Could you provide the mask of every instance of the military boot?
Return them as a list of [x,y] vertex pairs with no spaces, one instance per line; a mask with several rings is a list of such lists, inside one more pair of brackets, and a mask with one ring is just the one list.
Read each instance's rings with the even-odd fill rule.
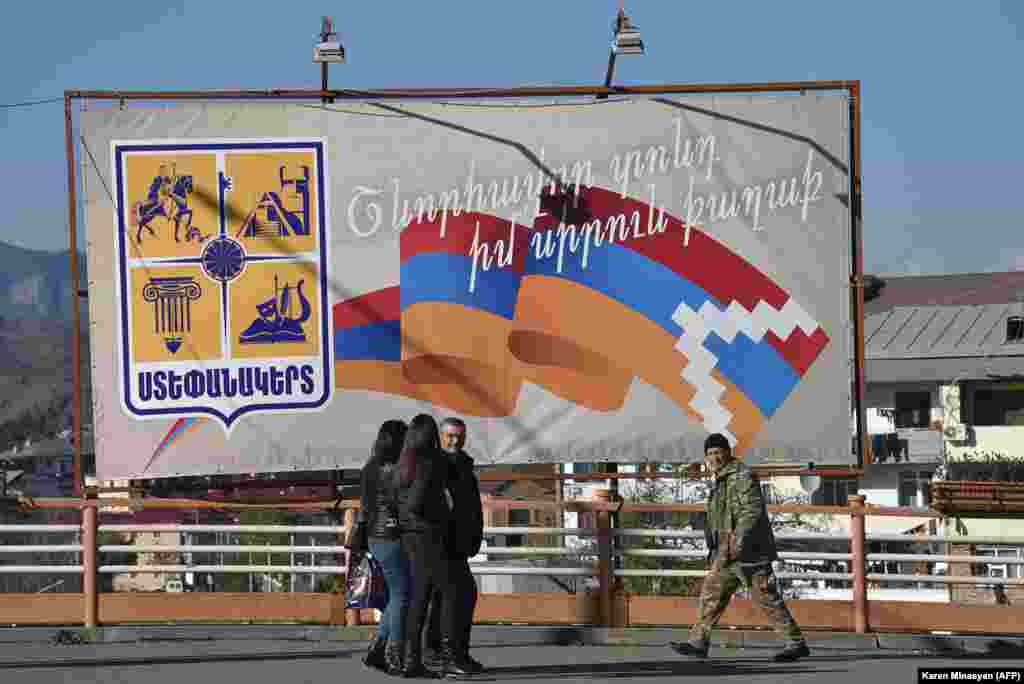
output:
[[810,656],[810,652],[806,642],[801,641],[797,643],[792,643],[788,645],[782,650],[775,654],[773,658],[774,662],[792,662],[804,657]]
[[707,657],[709,649],[709,642],[703,642],[697,643],[688,641],[678,642],[674,641],[670,643],[670,648],[680,655],[703,659]]

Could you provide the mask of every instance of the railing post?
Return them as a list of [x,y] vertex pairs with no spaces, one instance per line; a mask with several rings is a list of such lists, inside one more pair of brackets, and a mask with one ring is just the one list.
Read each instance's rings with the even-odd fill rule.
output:
[[83,596],[85,602],[84,611],[84,628],[95,628],[98,622],[97,563],[97,528],[98,510],[96,505],[88,503],[82,508],[82,519],[81,528]]
[[[598,550],[599,617],[598,626],[611,628],[613,620],[613,592],[614,588],[612,570],[612,546],[610,518],[610,513],[606,510],[596,511]],[[595,490],[594,497],[596,502],[608,503],[610,499],[610,492],[606,490]]]
[[851,518],[850,532],[853,582],[852,596],[855,618],[855,631],[859,634],[864,634],[868,632],[868,608],[866,578],[865,527],[865,497],[861,495],[849,495],[848,500]]

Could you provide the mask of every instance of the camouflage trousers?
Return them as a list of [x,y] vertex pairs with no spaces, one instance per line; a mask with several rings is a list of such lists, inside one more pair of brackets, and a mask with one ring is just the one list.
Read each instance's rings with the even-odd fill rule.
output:
[[713,562],[703,583],[699,600],[700,617],[690,630],[689,641],[694,644],[705,644],[709,642],[711,632],[723,614],[735,592],[745,585],[750,589],[753,602],[766,613],[774,629],[790,644],[798,644],[804,641],[802,633],[785,604],[770,565],[760,568],[748,578],[735,562],[723,562],[717,557]]

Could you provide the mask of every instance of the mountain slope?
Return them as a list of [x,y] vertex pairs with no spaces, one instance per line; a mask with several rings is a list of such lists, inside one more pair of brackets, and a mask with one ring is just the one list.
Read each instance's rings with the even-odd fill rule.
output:
[[[71,370],[71,314],[72,292],[67,253],[30,250],[0,242],[0,452],[8,449],[15,437],[43,438],[70,426]],[[82,300],[80,308],[82,319],[82,362],[83,420],[91,420],[88,332],[86,302]],[[81,284],[86,282],[84,256],[80,254]]]
[[[42,319],[71,321],[71,302],[70,271],[67,252],[50,252],[31,250],[0,242],[0,316],[6,319]],[[79,262],[82,285],[87,282],[84,255],[79,254]],[[82,311],[85,318],[85,306]]]

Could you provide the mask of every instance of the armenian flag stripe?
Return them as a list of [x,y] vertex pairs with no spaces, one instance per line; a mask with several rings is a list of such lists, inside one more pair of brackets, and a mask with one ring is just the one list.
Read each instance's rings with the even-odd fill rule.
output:
[[381,322],[355,326],[335,331],[334,340],[334,348],[335,358],[339,360],[377,360],[399,362],[401,358],[401,329],[399,320],[387,320]]
[[439,252],[418,254],[407,259],[401,265],[401,307],[403,311],[413,305],[422,302],[443,302],[461,305],[493,314],[506,319],[512,319],[522,275],[502,268],[476,274],[473,292],[469,290],[472,268],[471,257]]

